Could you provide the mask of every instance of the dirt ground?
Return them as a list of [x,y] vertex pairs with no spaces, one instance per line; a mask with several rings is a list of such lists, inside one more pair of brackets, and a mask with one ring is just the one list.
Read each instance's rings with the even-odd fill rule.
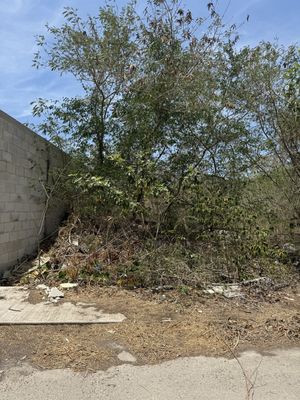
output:
[[[217,295],[206,295],[197,291],[187,294],[180,294],[176,291],[167,291],[154,294],[150,291],[128,291],[116,288],[82,288],[65,292],[65,301],[95,302],[103,311],[120,312],[127,316],[126,322],[115,324],[85,325],[20,326],[0,326],[0,369],[26,361],[37,367],[44,369],[61,368],[70,368],[76,370],[94,371],[123,363],[116,357],[123,349],[135,356],[139,365],[157,363],[179,357],[200,355],[232,357],[244,349],[255,349],[261,352],[270,352],[276,348],[300,346],[300,297],[299,284],[293,288],[287,288],[267,293],[246,293],[244,298],[227,299]],[[30,301],[35,302],[41,301],[43,294],[35,289],[30,296]]]

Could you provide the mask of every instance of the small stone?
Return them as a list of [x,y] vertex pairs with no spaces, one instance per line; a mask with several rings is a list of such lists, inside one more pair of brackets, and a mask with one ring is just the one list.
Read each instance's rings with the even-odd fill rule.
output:
[[124,362],[134,363],[136,362],[136,358],[131,354],[129,352],[123,351],[122,352],[118,354],[118,359]]

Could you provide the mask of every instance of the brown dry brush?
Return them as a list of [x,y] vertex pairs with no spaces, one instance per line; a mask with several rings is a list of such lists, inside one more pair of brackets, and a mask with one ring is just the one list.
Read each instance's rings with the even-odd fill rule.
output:
[[133,255],[137,252],[140,245],[139,238],[132,226],[126,229],[119,221],[117,227],[112,218],[104,217],[96,223],[87,220],[83,221],[77,216],[72,216],[65,226],[61,228],[57,239],[50,251],[51,263],[51,269],[55,271],[60,280],[66,280],[90,282],[106,284],[116,284],[118,278],[121,278],[122,274],[117,275],[116,266],[124,265],[124,278],[126,273],[126,263],[133,258]]
[[[185,292],[192,288],[200,288],[212,282],[228,282],[236,279],[232,265],[232,258],[226,259],[218,247],[213,245],[213,241],[203,241],[197,240],[193,242],[170,235],[161,236],[155,239],[155,228],[151,231],[149,225],[135,219],[126,217],[100,216],[94,219],[85,218],[72,214],[59,231],[57,238],[50,248],[43,251],[45,261],[33,275],[27,275],[25,280],[46,281],[78,282],[84,284],[115,285],[131,289],[139,287],[144,287],[148,288],[169,286],[180,289]],[[248,276],[255,276],[255,262],[251,259],[248,266]],[[226,249],[227,258],[230,250]],[[258,267],[256,273],[262,272]]]

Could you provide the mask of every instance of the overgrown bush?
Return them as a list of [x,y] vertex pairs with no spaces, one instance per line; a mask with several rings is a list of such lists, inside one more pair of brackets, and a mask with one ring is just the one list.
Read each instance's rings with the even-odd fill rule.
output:
[[[39,36],[35,65],[64,73],[71,73],[82,86],[82,95],[53,102],[41,99],[34,104],[34,115],[44,118],[37,128],[71,154],[72,165],[61,181],[60,192],[69,202],[73,212],[83,222],[74,228],[88,249],[84,257],[77,252],[70,259],[73,263],[61,272],[66,279],[81,278],[113,283],[126,281],[138,286],[167,283],[201,285],[202,280],[238,280],[272,270],[271,266],[281,258],[277,233],[286,230],[287,223],[284,219],[299,218],[299,64],[300,54],[296,45],[285,49],[275,44],[263,42],[252,48],[237,45],[239,39],[236,25],[226,26],[213,2],[207,3],[207,15],[197,18],[177,0],[149,0],[142,16],[131,2],[119,12],[113,4],[100,8],[98,15],[83,20],[75,9],[66,8],[64,12],[65,21],[61,27],[47,27],[51,39]],[[109,248],[116,258],[104,256]]]

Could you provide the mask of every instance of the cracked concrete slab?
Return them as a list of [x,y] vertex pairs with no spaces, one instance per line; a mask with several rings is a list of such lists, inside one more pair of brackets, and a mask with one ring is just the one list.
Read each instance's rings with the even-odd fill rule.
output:
[[101,310],[93,304],[86,304],[82,302],[78,303],[73,303],[66,301],[62,303],[52,303],[48,301],[32,304],[28,300],[30,291],[23,287],[0,287],[0,325],[15,324],[88,324],[111,323],[118,323],[123,321],[127,318],[123,314],[119,313],[112,314],[106,313]]

